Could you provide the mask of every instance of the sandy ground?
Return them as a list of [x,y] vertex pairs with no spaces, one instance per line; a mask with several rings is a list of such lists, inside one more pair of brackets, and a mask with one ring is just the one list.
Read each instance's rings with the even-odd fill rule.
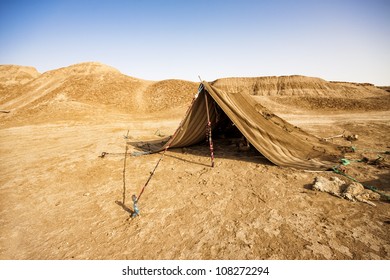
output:
[[[363,203],[347,201],[327,194],[310,190],[316,176],[332,177],[336,175],[329,172],[316,173],[276,167],[255,151],[239,152],[226,139],[215,139],[215,167],[211,168],[207,144],[168,151],[139,203],[141,215],[134,219],[129,218],[132,209],[131,194],[138,194],[161,155],[157,154],[136,157],[123,155],[127,146],[129,153],[136,150],[137,143],[173,133],[180,121],[185,108],[174,109],[140,115],[109,107],[68,101],[66,106],[82,108],[79,114],[55,113],[23,116],[23,112],[13,116],[2,113],[0,131],[0,259],[390,259],[390,204],[384,200],[375,201],[376,207]],[[280,116],[320,137],[327,137],[345,132],[360,135],[359,140],[351,144],[341,138],[333,141],[345,145],[352,144],[359,149],[349,158],[376,158],[379,152],[390,150],[390,111],[351,112],[347,111],[329,112],[304,110],[292,112],[280,110]],[[355,162],[346,167],[348,173],[362,182],[376,186],[383,191],[390,192],[390,175],[388,166],[378,166]],[[390,155],[380,154],[388,164]],[[109,152],[103,159],[98,156],[103,152]]]

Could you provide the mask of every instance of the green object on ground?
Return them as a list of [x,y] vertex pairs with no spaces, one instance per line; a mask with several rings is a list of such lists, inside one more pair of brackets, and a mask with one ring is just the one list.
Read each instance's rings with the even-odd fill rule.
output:
[[343,166],[344,165],[345,166],[350,164],[350,161],[347,159],[344,158],[340,160]]

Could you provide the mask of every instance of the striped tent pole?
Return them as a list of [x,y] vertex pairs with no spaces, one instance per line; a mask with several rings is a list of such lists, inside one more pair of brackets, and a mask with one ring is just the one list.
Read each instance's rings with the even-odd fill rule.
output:
[[206,140],[208,136],[208,140],[210,147],[210,153],[211,163],[211,167],[214,167],[214,152],[212,138],[212,131],[210,117],[209,111],[208,104],[207,92],[205,92],[205,100],[207,116],[207,120],[206,135]]

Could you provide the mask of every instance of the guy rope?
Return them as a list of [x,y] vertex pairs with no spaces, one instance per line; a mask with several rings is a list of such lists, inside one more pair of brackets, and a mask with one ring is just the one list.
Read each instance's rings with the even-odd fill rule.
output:
[[[177,136],[179,132],[182,128],[185,118],[183,118],[178,128],[172,136],[167,143],[163,152],[161,156],[157,162],[149,177],[137,196],[134,194],[132,197],[133,203],[133,207],[134,211],[132,215],[133,218],[137,216],[138,216],[139,212],[138,203],[141,197],[152,178],[157,168],[164,157],[165,154],[174,140]],[[195,95],[185,115],[188,115],[193,106],[193,105],[199,94],[203,89],[203,85],[202,83],[199,87],[197,94]]]

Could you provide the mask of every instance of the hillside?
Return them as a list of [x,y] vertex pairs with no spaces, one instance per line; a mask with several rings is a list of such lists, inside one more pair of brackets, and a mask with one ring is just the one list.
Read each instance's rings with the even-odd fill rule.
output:
[[178,80],[172,80],[155,82],[139,79],[124,75],[114,68],[98,63],[82,63],[46,72],[42,74],[26,75],[29,79],[20,74],[24,68],[3,66],[1,69],[2,75],[0,90],[0,109],[12,111],[10,115],[2,117],[7,118],[11,116],[21,121],[32,118],[36,120],[43,119],[62,120],[77,116],[81,118],[89,116],[91,111],[94,107],[97,113],[102,109],[125,113],[151,113],[166,109],[182,108],[191,100],[198,86],[196,83]]
[[213,85],[230,92],[243,91],[253,96],[264,105],[278,112],[301,109],[302,108],[312,110],[358,110],[362,111],[373,110],[390,110],[390,94],[383,89],[367,83],[360,84],[358,83],[336,82],[327,81],[319,78],[309,77],[295,75],[293,76],[247,78],[231,78],[219,79],[213,82]]
[[[92,108],[117,111],[125,113],[154,113],[168,110],[177,112],[177,116],[182,115],[197,90],[198,83],[180,80],[149,81],[128,76],[109,66],[94,62],[73,65],[39,74],[35,68],[30,67],[6,65],[0,66],[0,110],[10,110],[13,117],[22,120],[33,116],[37,120],[44,116],[49,116],[54,119],[60,119],[75,114],[81,117],[89,112]],[[313,110],[390,110],[390,94],[385,90],[369,84],[362,84],[339,82],[329,82],[319,78],[300,76],[282,76],[280,77],[234,78],[219,79],[213,82],[214,86],[230,92],[244,91],[277,113],[284,113],[302,108]]]
[[0,102],[2,103],[17,97],[20,93],[20,87],[25,84],[37,78],[40,74],[36,69],[32,67],[12,65],[0,65]]
[[4,87],[14,86],[15,85],[21,85],[26,83],[38,77],[41,74],[33,67],[13,65],[0,65],[0,85]]

